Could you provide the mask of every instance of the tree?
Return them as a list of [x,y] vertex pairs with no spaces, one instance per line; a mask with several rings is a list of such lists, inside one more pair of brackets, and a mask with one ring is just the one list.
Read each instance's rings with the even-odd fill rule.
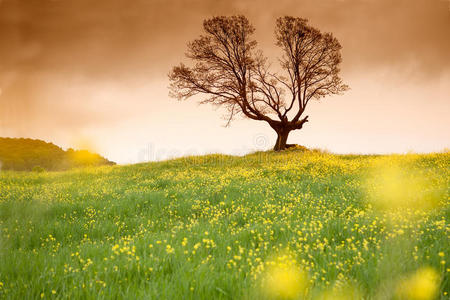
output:
[[339,76],[342,59],[340,52],[342,47],[336,38],[330,33],[323,33],[308,24],[306,19],[287,16],[277,19],[275,31],[276,45],[281,48],[280,68],[276,71],[271,71],[267,58],[256,48],[257,42],[251,37],[255,29],[244,16],[222,16],[204,20],[203,25],[204,34],[188,44],[187,57],[195,63],[192,67],[181,64],[173,68],[169,75],[171,95],[181,100],[200,94],[204,96],[201,102],[225,107],[228,113],[227,126],[235,116],[242,115],[248,118],[267,122],[277,132],[277,139],[274,147],[276,151],[285,149],[289,133],[294,130],[301,129],[308,120],[308,116],[303,116],[307,105],[311,99],[319,99],[331,94],[340,94],[348,89]]

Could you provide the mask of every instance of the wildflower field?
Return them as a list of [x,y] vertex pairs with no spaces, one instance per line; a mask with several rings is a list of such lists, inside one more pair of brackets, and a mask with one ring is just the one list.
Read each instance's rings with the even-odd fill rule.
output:
[[213,155],[126,166],[110,166],[62,172],[29,173],[6,171],[0,172],[0,298],[19,299],[253,299],[449,299],[450,209],[450,153],[377,156],[336,155],[323,153],[289,150],[278,153],[266,152],[239,157]]

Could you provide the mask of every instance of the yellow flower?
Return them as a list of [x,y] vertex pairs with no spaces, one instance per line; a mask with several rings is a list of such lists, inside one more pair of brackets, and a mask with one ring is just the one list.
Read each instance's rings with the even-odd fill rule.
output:
[[308,285],[308,277],[306,272],[301,269],[289,251],[283,253],[266,262],[267,269],[262,280],[263,290],[268,298],[296,299],[305,295]]
[[170,245],[167,245],[166,247],[166,251],[169,255],[170,254],[174,253],[175,249],[174,251],[174,247],[173,249]]
[[280,266],[274,268],[268,273],[265,285],[269,296],[275,298],[280,297],[286,299],[294,299],[298,298],[301,293],[305,291],[306,285],[306,277],[304,273],[300,270],[294,266],[288,267],[278,267]]
[[438,273],[432,268],[427,267],[418,270],[403,281],[399,286],[397,290],[397,293],[400,298],[404,298],[412,300],[430,300],[435,298],[438,292],[439,284],[440,279]]
[[430,187],[430,182],[419,176],[414,171],[406,169],[400,165],[389,165],[383,160],[378,163],[378,167],[374,167],[371,176],[366,183],[366,191],[375,208],[382,211],[389,211],[398,209],[402,212],[406,213],[406,211],[410,209],[417,212],[422,211],[428,211],[438,206],[440,195],[429,193],[425,193]]

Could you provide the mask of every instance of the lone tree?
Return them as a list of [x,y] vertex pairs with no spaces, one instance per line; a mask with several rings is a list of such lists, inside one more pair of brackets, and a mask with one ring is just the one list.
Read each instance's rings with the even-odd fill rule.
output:
[[340,94],[348,89],[339,76],[342,59],[340,52],[342,47],[336,38],[330,33],[323,33],[308,24],[306,19],[287,16],[277,19],[275,31],[276,45],[281,48],[280,68],[272,72],[266,57],[256,48],[257,42],[251,37],[255,29],[244,16],[221,16],[205,20],[203,24],[204,34],[188,44],[186,56],[194,62],[192,68],[182,64],[173,68],[169,75],[171,95],[181,100],[200,94],[205,96],[201,102],[227,107],[227,126],[235,116],[242,115],[251,119],[267,122],[277,133],[277,139],[274,147],[276,151],[285,149],[289,133],[294,130],[301,129],[308,120],[308,116],[303,116],[307,105],[311,99],[319,99],[330,94]]

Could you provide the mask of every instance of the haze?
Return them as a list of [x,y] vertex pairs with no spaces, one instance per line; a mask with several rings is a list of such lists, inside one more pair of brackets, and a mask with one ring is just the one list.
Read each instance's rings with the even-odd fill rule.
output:
[[0,0],[0,136],[39,138],[66,147],[90,148],[119,163],[164,159],[173,156],[215,152],[237,154],[272,148],[276,135],[267,124],[243,119],[234,121],[229,129],[224,127],[223,111],[207,106],[199,106],[195,98],[183,103],[168,97],[168,73],[172,66],[185,60],[186,43],[200,35],[203,19],[218,15],[245,14],[254,25],[259,46],[276,65],[279,52],[274,44],[273,31],[276,18],[285,14],[308,18],[311,24],[323,31],[330,31],[338,38],[343,48],[342,78],[352,88],[342,96],[329,97],[308,106],[309,123],[289,136],[289,142],[328,150],[338,153],[360,153],[423,152],[440,151],[450,146],[450,2],[439,0],[372,0],[230,1],[96,0],[42,0],[38,1]]

